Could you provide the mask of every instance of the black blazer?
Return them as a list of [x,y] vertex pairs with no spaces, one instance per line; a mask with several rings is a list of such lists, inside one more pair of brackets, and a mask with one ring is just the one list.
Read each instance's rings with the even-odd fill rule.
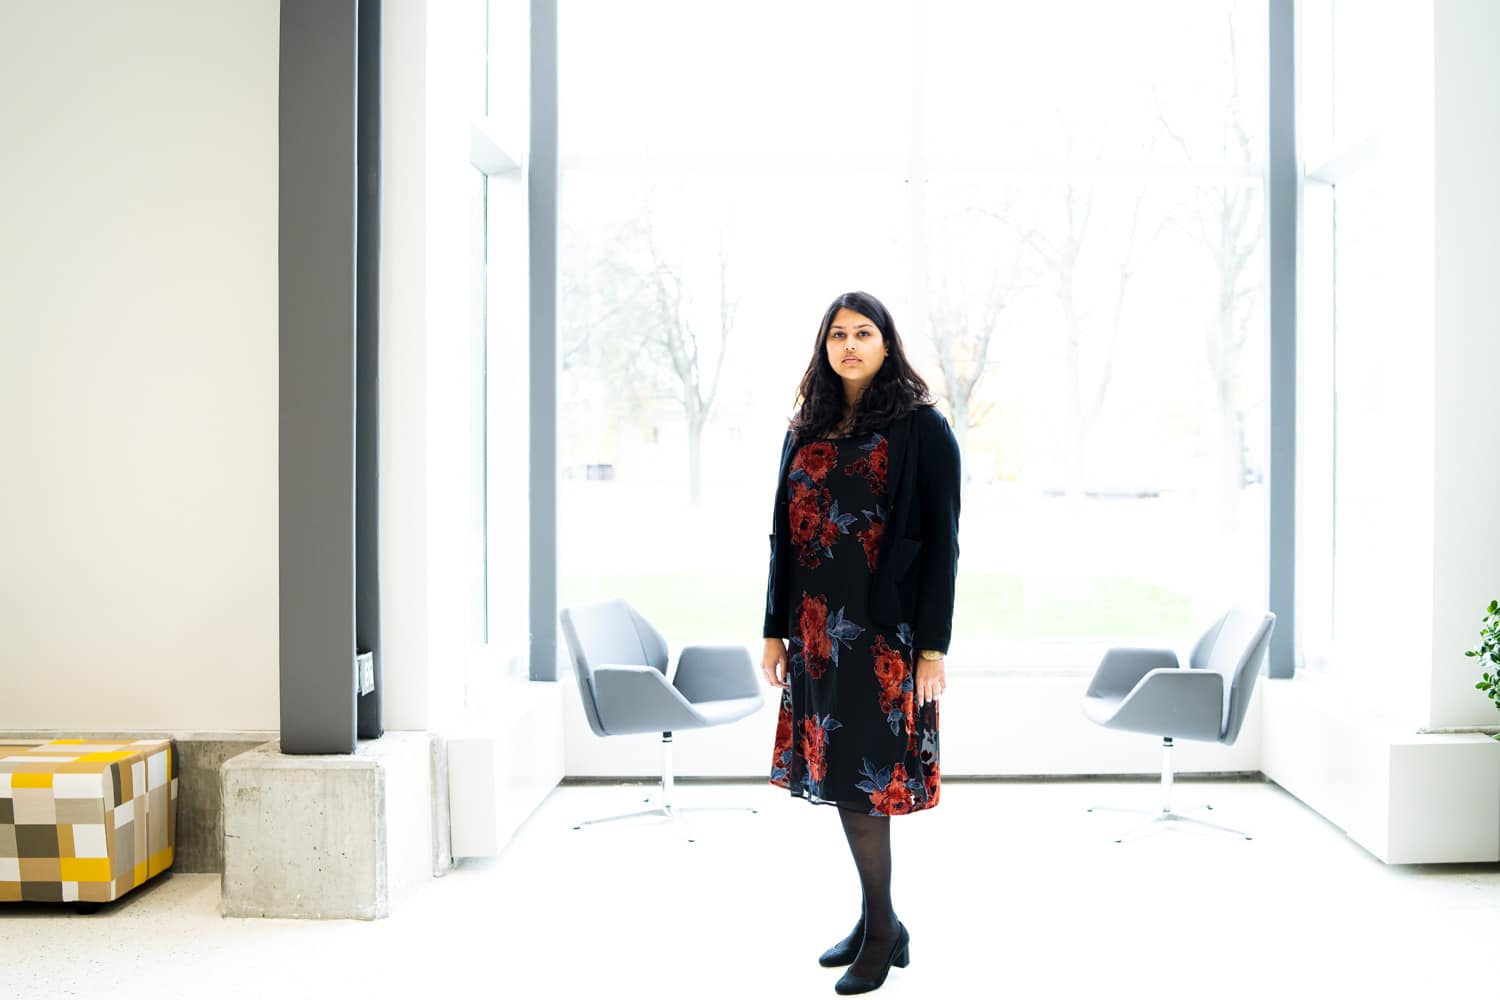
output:
[[[950,640],[955,587],[961,484],[960,452],[947,420],[933,407],[921,407],[887,427],[888,453],[887,483],[895,485],[881,539],[877,569],[872,578],[869,606],[876,623],[893,626],[905,621],[914,627],[914,648],[947,651]],[[787,574],[795,555],[791,548],[787,480],[790,465],[798,443],[790,429],[783,442],[770,545],[770,556],[763,638],[790,638],[792,631]]]

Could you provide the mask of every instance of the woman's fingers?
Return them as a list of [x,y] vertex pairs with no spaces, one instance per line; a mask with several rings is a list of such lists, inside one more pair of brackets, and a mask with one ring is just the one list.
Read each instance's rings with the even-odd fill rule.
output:
[[918,698],[918,707],[924,707],[929,702],[937,702],[945,691],[946,685],[943,681],[935,680],[919,684],[917,688]]
[[767,639],[761,667],[763,677],[769,685],[779,687],[786,687],[787,661],[788,656],[785,644],[781,640]]
[[787,662],[784,655],[773,661],[762,663],[762,673],[769,685],[779,687],[786,687],[786,666]]
[[923,659],[918,661],[916,667],[915,690],[918,707],[925,707],[928,702],[937,702],[946,689],[946,674],[942,660],[933,660]]

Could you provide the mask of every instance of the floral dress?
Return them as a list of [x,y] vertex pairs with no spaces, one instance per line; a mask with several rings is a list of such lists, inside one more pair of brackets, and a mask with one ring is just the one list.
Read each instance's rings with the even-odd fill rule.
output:
[[913,634],[909,624],[877,625],[869,615],[868,595],[887,511],[887,440],[882,434],[804,442],[791,462],[787,485],[793,560],[788,594],[794,610],[789,650],[789,686],[782,692],[770,782],[812,802],[861,808],[876,816],[905,814],[935,806],[939,799],[938,715],[936,702],[914,710]]

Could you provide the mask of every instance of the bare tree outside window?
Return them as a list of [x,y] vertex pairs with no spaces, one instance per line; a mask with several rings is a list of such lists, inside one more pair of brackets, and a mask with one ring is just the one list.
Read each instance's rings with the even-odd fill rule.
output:
[[588,266],[567,270],[563,292],[563,370],[575,392],[569,399],[615,422],[651,420],[660,402],[669,400],[681,411],[685,424],[687,447],[685,458],[690,503],[696,508],[702,502],[702,439],[721,396],[725,363],[739,305],[728,292],[730,265],[723,232],[718,233],[718,247],[709,265],[713,275],[711,302],[701,302],[704,282],[689,275],[687,261],[693,250],[668,251],[653,219],[650,201],[631,221],[585,234],[573,229],[567,233],[566,259],[588,262]]
[[717,251],[716,322],[703,320],[692,308],[694,292],[684,278],[684,267],[667,260],[648,221],[645,231],[645,241],[651,267],[647,277],[656,306],[656,325],[645,343],[668,361],[675,380],[671,393],[681,407],[686,422],[690,503],[696,508],[702,504],[702,445],[704,430],[710,419],[718,396],[737,306],[728,293],[729,263],[721,232]]
[[[951,219],[938,218],[932,228],[957,244],[963,252],[951,254],[925,276],[929,288],[925,303],[928,332],[940,376],[940,384],[933,387],[942,398],[962,453],[971,429],[982,424],[993,411],[997,399],[980,387],[983,377],[993,364],[992,351],[1001,333],[1007,310],[1017,296],[1034,287],[1037,279],[1021,253],[1011,251],[1014,243],[1005,239],[1004,227],[992,214],[965,201],[959,203]],[[1009,208],[998,211],[1008,216]]]
[[1066,425],[1063,429],[1063,488],[1070,496],[1082,493],[1084,486],[1084,460],[1088,437],[1103,411],[1119,349],[1127,294],[1139,251],[1139,231],[1145,192],[1144,185],[1133,198],[1124,246],[1113,254],[1113,285],[1109,311],[1101,316],[1088,311],[1078,283],[1080,264],[1086,253],[1110,254],[1113,250],[1103,242],[1095,215],[1097,188],[1070,179],[1062,183],[1060,203],[1063,225],[1055,230],[1019,223],[1006,214],[996,216],[1010,225],[1041,262],[1062,313],[1063,352],[1065,372]]
[[[1255,306],[1264,295],[1264,283],[1253,267],[1265,238],[1265,213],[1259,184],[1221,184],[1195,187],[1188,212],[1174,221],[1210,255],[1216,280],[1216,308],[1204,325],[1204,348],[1217,402],[1217,492],[1226,531],[1237,525],[1242,490],[1258,475],[1249,467],[1245,433],[1246,415],[1242,392],[1244,351],[1251,337],[1259,331],[1254,324]],[[1226,16],[1229,58],[1223,113],[1225,125],[1218,152],[1227,160],[1254,161],[1255,156],[1244,118],[1239,82],[1241,71],[1233,12]],[[1160,125],[1191,160],[1198,151],[1162,117]]]

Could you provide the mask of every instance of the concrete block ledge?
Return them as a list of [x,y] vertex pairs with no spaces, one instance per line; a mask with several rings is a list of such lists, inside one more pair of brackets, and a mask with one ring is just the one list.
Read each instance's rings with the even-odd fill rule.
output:
[[1500,859],[1500,743],[1479,733],[1432,734],[1403,731],[1389,723],[1361,714],[1327,685],[1303,679],[1265,681],[1265,728],[1262,770],[1268,777],[1337,826],[1382,862],[1392,864],[1493,862]]
[[388,916],[392,904],[424,884],[432,875],[432,735],[425,732],[389,732],[378,740],[360,741],[353,755],[285,755],[274,740],[227,760],[221,770],[224,817],[224,861],[220,911],[227,917],[339,918],[374,919]]

